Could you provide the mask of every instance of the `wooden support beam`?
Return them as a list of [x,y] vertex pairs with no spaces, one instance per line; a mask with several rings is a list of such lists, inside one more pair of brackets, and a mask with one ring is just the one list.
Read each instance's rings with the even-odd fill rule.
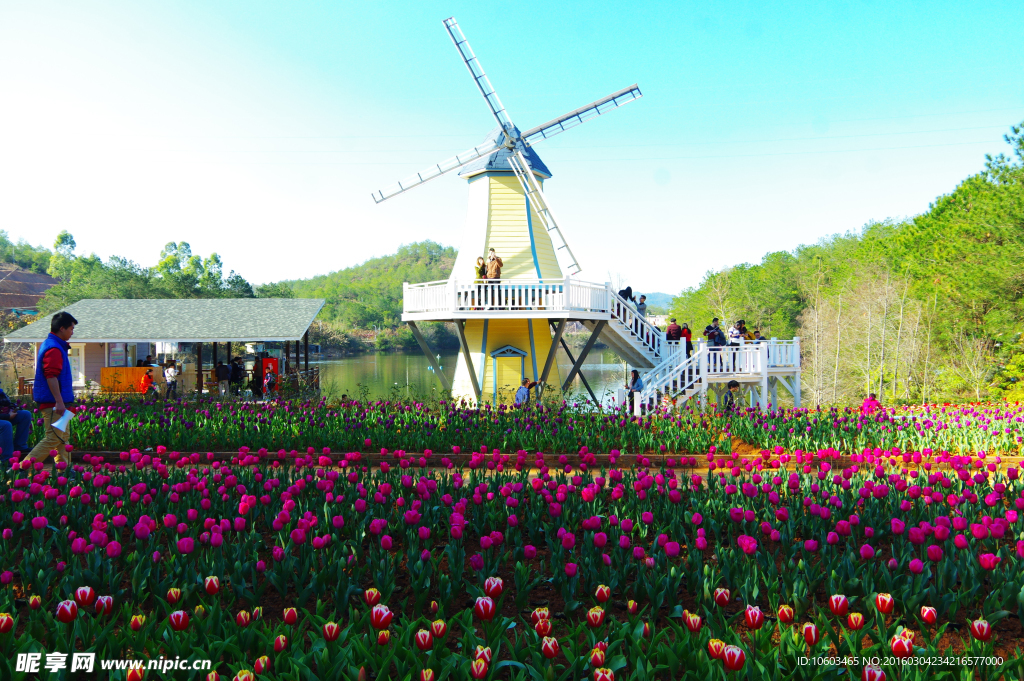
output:
[[279,372],[282,377],[287,374],[288,365],[290,352],[290,341],[285,341],[285,344],[283,356],[282,366],[279,367]]
[[202,343],[196,343],[195,347],[197,359],[197,392],[201,395],[203,391],[203,377],[202,366],[203,362],[202,353]]
[[583,349],[579,357],[574,363],[563,386],[563,393],[567,390],[569,385],[579,371],[583,363],[596,342],[601,332],[608,322],[605,320],[601,320],[595,326],[593,331]]
[[[596,406],[600,406],[600,403],[586,378],[580,370],[579,375]],[[560,341],[563,348],[571,362],[575,363],[576,361],[563,337]]]
[[442,371],[442,369],[438,363],[434,354],[415,322],[409,320],[408,325],[425,356],[427,357],[428,361],[441,382],[444,388],[450,392],[452,391],[452,385]]
[[300,359],[299,361],[300,354],[300,350],[299,339],[297,339],[295,343],[295,371],[297,375],[300,370]]
[[468,370],[472,386],[479,405],[482,397],[482,392],[481,387],[478,382],[470,351],[468,345],[465,334],[465,320],[456,320],[455,323],[457,330],[461,348]]
[[540,382],[542,385],[546,385],[550,371],[554,363],[558,347],[567,324],[568,319],[560,319],[555,330],[555,334],[541,375]]
[[303,337],[303,342],[304,368],[308,373],[309,367],[309,330],[307,329]]

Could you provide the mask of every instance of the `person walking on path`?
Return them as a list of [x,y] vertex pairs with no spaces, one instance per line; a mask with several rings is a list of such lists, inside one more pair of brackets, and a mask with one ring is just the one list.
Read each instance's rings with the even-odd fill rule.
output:
[[263,379],[263,393],[264,397],[269,399],[276,388],[277,384],[277,376],[273,369],[268,366]]
[[515,395],[515,406],[520,407],[524,407],[529,404],[530,396],[530,390],[536,386],[538,382],[532,382],[527,378],[523,378],[520,386]]
[[876,399],[876,395],[871,392],[863,402],[861,409],[862,413],[867,416],[871,416],[881,408],[880,402]]
[[230,368],[231,393],[237,396],[241,394],[243,384],[245,376],[245,370],[242,364],[241,358],[236,358],[232,360]]
[[17,409],[5,392],[0,388],[0,465],[6,468],[15,452],[25,452],[28,448],[28,439],[32,429],[32,413],[26,410]]
[[178,395],[177,390],[177,378],[178,374],[175,363],[172,359],[167,364],[166,368],[164,370],[164,376],[166,384],[166,393],[165,395],[167,400],[173,399],[177,399]]
[[218,361],[215,369],[215,373],[218,383],[219,395],[224,396],[228,395],[231,375],[231,370],[228,366],[224,365],[223,361]]
[[70,454],[67,449],[70,438],[70,421],[64,431],[53,426],[68,411],[75,413],[75,399],[71,366],[68,355],[69,345],[77,320],[67,311],[55,314],[51,320],[51,330],[46,339],[41,343],[37,357],[33,396],[42,416],[44,436],[21,463],[21,468],[27,468],[35,462],[44,462],[52,452],[56,463],[70,463]]
[[639,302],[637,303],[636,308],[638,315],[643,318],[646,318],[647,307],[645,294],[639,297]]

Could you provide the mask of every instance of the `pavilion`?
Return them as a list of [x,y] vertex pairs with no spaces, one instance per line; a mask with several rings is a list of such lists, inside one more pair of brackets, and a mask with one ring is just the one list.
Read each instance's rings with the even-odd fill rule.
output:
[[[304,349],[305,370],[309,369],[308,329],[325,303],[323,299],[243,298],[239,299],[85,299],[63,308],[78,320],[69,352],[76,391],[96,386],[107,392],[131,392],[146,369],[136,365],[148,356],[170,356],[177,353],[183,344],[189,344],[196,359],[194,364],[184,364],[178,390],[189,391],[202,384],[204,346],[210,345],[213,367],[217,363],[219,350],[223,345],[225,362],[232,357],[232,343],[284,342],[282,362],[286,367],[291,355],[290,345],[294,342],[294,372],[300,366],[300,349]],[[6,343],[32,343],[34,348],[48,336],[52,314],[48,314],[29,325],[4,336]]]

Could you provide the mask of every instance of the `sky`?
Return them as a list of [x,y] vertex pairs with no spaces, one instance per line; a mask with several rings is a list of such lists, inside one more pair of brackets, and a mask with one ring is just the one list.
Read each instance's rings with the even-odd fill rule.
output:
[[1023,3],[846,1],[842,3],[686,2],[316,2],[0,2],[0,230],[48,247],[63,229],[73,233],[80,253],[123,256],[153,266],[165,242],[188,241],[196,254],[220,253],[225,265],[255,283],[307,277],[347,267],[424,238],[458,247],[466,214],[468,186],[453,173],[376,206],[370,193],[478,144],[496,125],[442,24],[449,15],[457,19],[516,125],[524,130],[637,82],[644,98],[535,146],[554,175],[544,188],[587,281],[626,281],[637,291],[679,292],[715,270],[859,228],[870,221],[913,216],[983,166],[985,154],[1009,151],[1001,136],[1024,119]]

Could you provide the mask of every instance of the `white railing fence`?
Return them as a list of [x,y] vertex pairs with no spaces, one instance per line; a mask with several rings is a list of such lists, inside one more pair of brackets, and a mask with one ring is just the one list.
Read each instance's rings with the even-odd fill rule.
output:
[[627,301],[611,290],[610,285],[606,287],[611,300],[611,307],[610,312],[613,321],[617,321],[628,330],[632,337],[657,358],[663,358],[662,345],[665,341],[664,332],[657,329],[634,309]]

